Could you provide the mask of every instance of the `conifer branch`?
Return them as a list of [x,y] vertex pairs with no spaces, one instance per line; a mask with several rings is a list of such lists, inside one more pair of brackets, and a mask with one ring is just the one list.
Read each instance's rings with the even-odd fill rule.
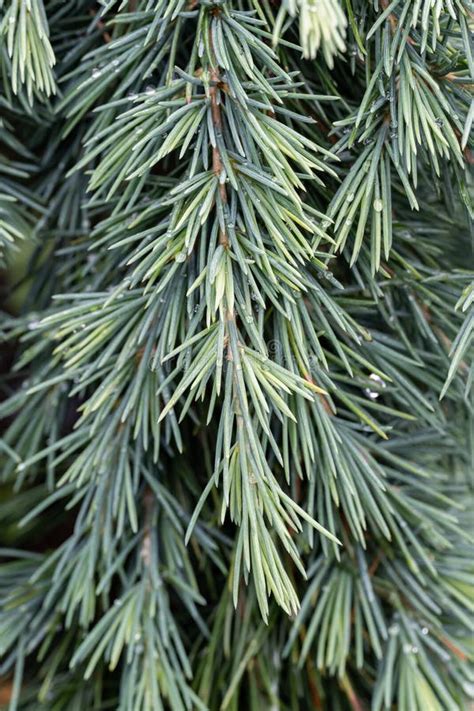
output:
[[0,681],[0,699],[13,711],[115,708],[121,711],[342,708],[377,711],[464,711],[472,695],[470,630],[474,584],[471,527],[472,471],[473,273],[468,262],[471,246],[472,81],[471,10],[466,0],[284,0],[280,5],[240,0],[102,0],[99,9],[86,0],[7,0],[0,8],[0,252],[2,311],[0,479]]

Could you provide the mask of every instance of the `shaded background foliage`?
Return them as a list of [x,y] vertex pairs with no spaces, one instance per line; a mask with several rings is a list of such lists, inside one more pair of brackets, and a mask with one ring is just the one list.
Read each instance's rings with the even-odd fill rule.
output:
[[237,2],[17,0],[1,3],[0,241],[4,306],[2,321],[0,655],[5,703],[12,709],[311,709],[467,709],[472,691],[472,376],[473,288],[471,228],[472,13],[462,0]]

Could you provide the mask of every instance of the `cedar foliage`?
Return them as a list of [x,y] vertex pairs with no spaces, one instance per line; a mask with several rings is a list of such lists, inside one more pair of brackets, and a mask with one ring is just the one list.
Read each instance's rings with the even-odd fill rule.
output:
[[5,709],[25,711],[243,709],[409,711],[465,710],[472,695],[472,455],[474,290],[471,241],[472,11],[466,0],[66,0],[1,0],[0,245],[3,272],[0,539],[0,668]]

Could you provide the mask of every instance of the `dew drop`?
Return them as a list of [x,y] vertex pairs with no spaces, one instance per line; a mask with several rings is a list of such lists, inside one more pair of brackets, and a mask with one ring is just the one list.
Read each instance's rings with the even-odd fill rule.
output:
[[347,195],[346,200],[348,202],[353,202],[354,198],[355,198],[355,194],[352,192]]
[[92,71],[92,77],[95,79],[101,76],[102,73],[100,69],[98,68],[94,68]]
[[186,259],[186,252],[183,251],[183,252],[178,253],[175,258],[175,261],[178,262],[184,262]]
[[[386,387],[385,383],[381,377],[374,373],[372,373],[368,378],[378,385],[382,389]],[[364,389],[364,393],[369,399],[374,400],[378,399],[380,393],[369,388]]]
[[376,212],[381,212],[383,209],[383,202],[381,199],[377,198],[378,199],[375,199],[373,203],[373,207]]

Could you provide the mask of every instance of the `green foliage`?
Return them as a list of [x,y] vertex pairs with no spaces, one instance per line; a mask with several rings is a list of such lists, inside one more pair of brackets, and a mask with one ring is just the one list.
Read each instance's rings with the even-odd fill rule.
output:
[[464,0],[320,0],[246,3],[242,0],[102,0],[9,0],[0,4],[0,265],[5,272],[0,457],[0,683],[9,711],[103,709],[134,711],[247,708],[432,711],[469,709],[473,603],[472,534],[474,277],[470,228],[472,217],[472,13]]
[[34,88],[40,93],[48,96],[56,92],[54,77],[52,71],[55,61],[55,56],[48,37],[48,24],[42,0],[13,0],[5,10],[0,28],[0,33],[3,37],[2,44],[6,41],[7,52],[11,63],[11,85],[14,93],[18,94],[20,85],[26,84],[28,97],[31,103]]

